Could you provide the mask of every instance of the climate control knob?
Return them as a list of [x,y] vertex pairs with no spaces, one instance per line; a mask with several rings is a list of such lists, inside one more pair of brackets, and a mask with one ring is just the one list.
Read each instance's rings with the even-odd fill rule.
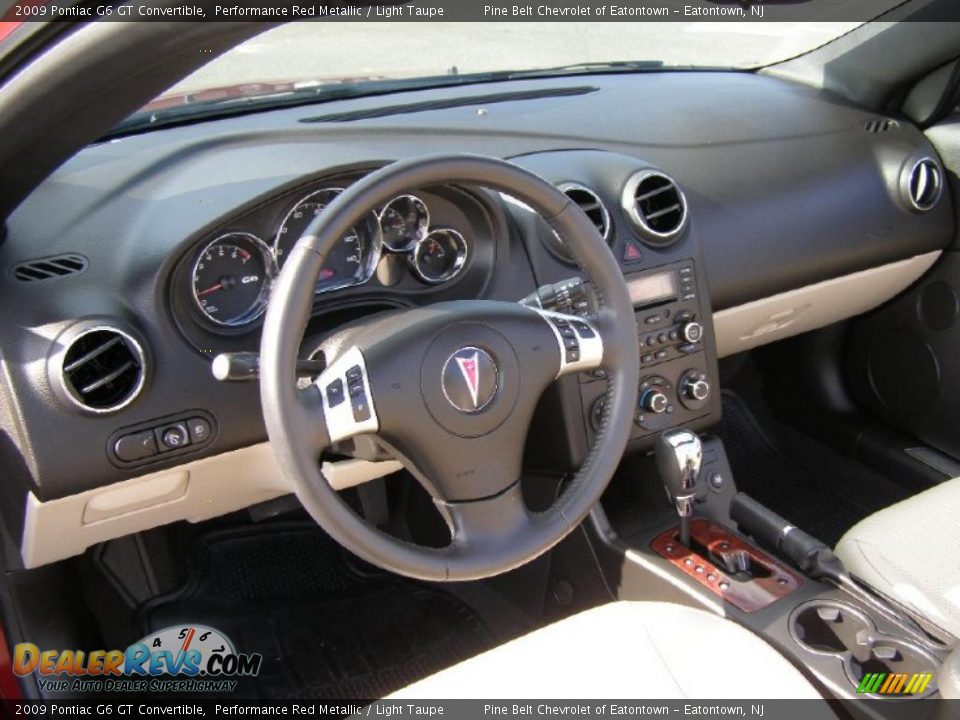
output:
[[711,387],[705,375],[696,371],[688,371],[681,379],[679,383],[679,395],[682,404],[689,409],[695,410],[703,408],[709,399],[711,391]]
[[645,411],[657,414],[664,413],[668,409],[669,403],[669,398],[662,392],[652,388],[644,391],[640,398],[640,405]]
[[682,324],[680,331],[680,335],[683,340],[688,343],[699,343],[703,338],[703,326],[697,321],[692,320]]

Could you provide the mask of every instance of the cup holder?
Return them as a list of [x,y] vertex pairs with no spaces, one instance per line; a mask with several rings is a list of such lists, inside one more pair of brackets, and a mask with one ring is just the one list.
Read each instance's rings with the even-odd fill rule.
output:
[[[842,666],[849,681],[856,689],[867,674],[874,673],[900,674],[931,673],[935,676],[940,663],[932,654],[910,641],[881,633],[867,613],[845,603],[819,600],[800,605],[790,617],[790,629],[792,637],[804,650],[821,655],[834,656]],[[926,697],[936,691],[935,685],[931,681],[921,693],[899,696],[906,698]]]

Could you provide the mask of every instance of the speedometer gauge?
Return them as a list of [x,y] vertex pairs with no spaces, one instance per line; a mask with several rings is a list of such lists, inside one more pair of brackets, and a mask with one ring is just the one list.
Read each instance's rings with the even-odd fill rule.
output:
[[198,309],[209,320],[218,325],[229,327],[241,326],[251,322],[260,316],[266,308],[276,268],[270,248],[257,237],[247,233],[234,232],[218,237],[203,248],[194,265],[192,278],[193,296]]
[[390,201],[383,209],[380,214],[380,225],[383,236],[383,244],[390,250],[396,252],[403,252],[412,249],[427,233],[429,225],[429,212],[424,202],[419,198],[413,195],[401,195]]
[[[317,281],[317,292],[324,292],[365,282],[372,276],[380,255],[379,227],[376,215],[372,213],[339,240],[327,257]],[[278,264],[282,265],[288,254],[313,221],[342,190],[342,188],[325,188],[307,195],[292,208],[280,225],[274,244],[274,251]]]
[[460,233],[450,228],[438,228],[429,232],[415,247],[411,257],[411,261],[414,271],[425,283],[436,284],[450,280],[462,270],[466,261],[468,251],[466,241]]

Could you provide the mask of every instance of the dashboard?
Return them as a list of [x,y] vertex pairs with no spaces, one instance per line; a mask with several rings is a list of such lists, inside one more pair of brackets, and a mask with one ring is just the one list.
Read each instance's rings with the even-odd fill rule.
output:
[[[936,153],[919,130],[902,121],[889,133],[868,130],[877,115],[808,88],[749,73],[663,73],[525,80],[418,91],[258,113],[144,133],[90,146],[63,166],[15,211],[1,247],[0,315],[0,460],[9,470],[0,488],[0,511],[9,527],[25,534],[47,508],[69,508],[82,546],[101,537],[86,516],[99,491],[148,478],[153,487],[179,493],[173,472],[185,467],[184,498],[202,475],[197,464],[262,446],[266,440],[256,383],[220,383],[212,377],[211,362],[219,353],[257,351],[270,288],[294,242],[344,187],[393,160],[445,152],[473,152],[508,159],[555,184],[586,212],[620,264],[634,303],[643,368],[630,450],[644,451],[659,430],[679,424],[702,430],[719,420],[717,357],[869,310],[918,278],[953,240],[953,210]],[[409,189],[369,213],[325,259],[301,356],[308,360],[322,339],[347,323],[384,311],[470,297],[513,301],[581,276],[563,242],[529,208],[486,188],[447,186]],[[606,386],[602,374],[565,378],[538,415],[539,466],[574,466],[589,445]],[[855,282],[865,273],[875,279],[867,302]],[[201,518],[200,511],[185,509],[163,520]],[[822,290],[841,280],[846,291],[839,298]],[[916,197],[918,173],[924,173],[924,197]],[[249,499],[234,486],[237,503]]]

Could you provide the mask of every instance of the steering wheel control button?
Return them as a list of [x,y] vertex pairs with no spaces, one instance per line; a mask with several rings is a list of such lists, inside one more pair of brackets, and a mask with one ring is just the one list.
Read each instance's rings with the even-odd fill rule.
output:
[[[496,395],[498,387],[498,367],[492,356],[483,349],[471,346],[467,346],[456,351],[447,360],[442,371],[441,383],[444,394],[449,403],[456,409],[466,413],[476,413],[487,407]],[[576,339],[566,338],[567,343],[572,341],[576,347]]]
[[117,458],[125,462],[132,462],[153,456],[158,452],[157,444],[152,430],[145,431],[122,436],[115,442],[114,451]]
[[365,422],[371,418],[371,410],[365,393],[361,392],[355,394],[351,394],[351,403],[354,420],[358,423]]
[[188,430],[184,422],[174,424],[156,430],[161,451],[177,450],[190,444],[190,439]]
[[342,380],[338,378],[328,384],[326,389],[327,405],[332,408],[341,404],[344,400],[344,385]]
[[211,428],[210,424],[205,418],[192,418],[187,422],[189,431],[189,435],[191,443],[201,444],[206,442],[211,437]]
[[582,338],[592,338],[596,336],[596,334],[592,328],[583,321],[578,320],[573,322],[573,326]]
[[540,314],[546,319],[553,329],[559,343],[562,361],[558,377],[571,372],[596,369],[601,362],[603,355],[602,341],[596,330],[588,321],[576,316],[566,316],[541,309]]
[[[317,387],[323,400],[323,410],[329,438],[332,443],[358,435],[378,432],[379,423],[374,406],[364,357],[358,347],[352,346],[335,359],[320,375],[316,382]],[[349,403],[344,401],[349,397]]]

